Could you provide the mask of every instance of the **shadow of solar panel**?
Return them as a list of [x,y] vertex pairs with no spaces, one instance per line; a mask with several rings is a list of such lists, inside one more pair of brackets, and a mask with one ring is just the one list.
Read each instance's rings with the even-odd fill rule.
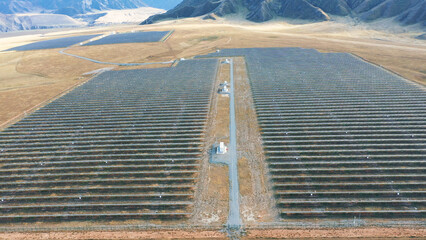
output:
[[180,63],[177,67],[143,70],[114,71],[106,72],[100,75],[6,129],[0,133],[0,223],[43,221],[44,222],[55,221],[113,220],[145,219],[178,220],[188,218],[192,212],[194,189],[197,179],[203,148],[203,141],[217,64],[217,60],[191,60]]
[[117,34],[109,35],[98,40],[91,42],[85,44],[85,46],[99,45],[112,44],[133,43],[157,42],[159,41],[169,33],[169,31],[154,31],[150,32],[141,32],[129,33]]
[[47,49],[64,48],[83,42],[95,37],[100,36],[100,34],[96,34],[98,35],[89,35],[70,37],[54,39],[51,40],[41,41],[17,47],[6,50],[7,51],[21,51],[38,50]]
[[320,53],[313,49],[281,48],[255,49],[225,49],[206,57],[231,56],[244,56],[247,63],[255,106],[278,208],[282,219],[309,219],[326,218],[350,219],[357,218],[377,219],[404,218],[424,221],[426,216],[426,94],[425,88],[363,61],[349,54],[341,53]]

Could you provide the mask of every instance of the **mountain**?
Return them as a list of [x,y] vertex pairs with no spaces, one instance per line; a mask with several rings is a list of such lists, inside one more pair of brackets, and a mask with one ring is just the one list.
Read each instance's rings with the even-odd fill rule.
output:
[[165,10],[169,10],[173,8],[178,5],[178,4],[182,2],[182,0],[143,0],[143,2],[147,4],[149,6],[155,8],[163,9]]
[[8,31],[62,27],[72,27],[97,24],[105,24],[129,22],[139,22],[144,20],[154,14],[163,13],[163,9],[169,9],[174,7],[183,0],[85,0],[0,0],[0,32]]
[[81,21],[88,23],[90,25],[117,24],[128,23],[137,23],[144,20],[153,15],[163,13],[166,11],[164,10],[155,8],[147,7],[132,9],[118,10],[114,10],[100,11],[95,13],[91,13],[79,15],[75,15],[74,18]]
[[63,14],[71,16],[78,14],[82,14],[95,11],[112,10],[133,9],[142,7],[167,8],[171,8],[177,5],[182,0],[104,0],[0,0],[0,13],[6,14],[25,13],[54,13]]
[[65,15],[55,14],[0,14],[0,32],[5,32],[21,30],[41,29],[61,27],[80,27],[86,24],[75,19]]
[[222,16],[228,14],[240,12],[248,12],[246,19],[256,22],[264,22],[272,19],[276,17],[281,17],[293,19],[300,19],[312,21],[326,21],[330,19],[334,16],[345,16],[353,18],[360,21],[367,22],[384,19],[392,19],[402,25],[409,25],[418,24],[422,27],[426,28],[426,0],[185,0],[172,9],[163,14],[155,15],[146,20],[141,24],[150,24],[161,20],[201,16],[207,14],[213,13]]
[[13,30],[18,28],[18,25],[15,20],[13,16],[2,14],[0,12],[0,32],[4,32]]

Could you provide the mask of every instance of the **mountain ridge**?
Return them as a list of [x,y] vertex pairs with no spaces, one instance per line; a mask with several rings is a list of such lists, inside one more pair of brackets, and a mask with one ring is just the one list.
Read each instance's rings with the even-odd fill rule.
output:
[[[169,9],[177,5],[181,0],[80,0],[0,0],[0,32],[61,27],[74,27],[97,24],[120,23],[132,21],[135,23],[139,22],[154,14],[164,12],[160,9]],[[116,11],[124,11],[127,13],[121,15]],[[107,17],[105,11],[109,12],[111,16]],[[146,10],[139,10],[144,7]]]
[[314,21],[328,21],[334,16],[338,16],[349,17],[364,22],[370,22],[383,19],[392,19],[396,22],[404,26],[418,24],[421,28],[426,28],[426,0],[219,0],[185,0],[167,13],[152,16],[140,24],[151,24],[161,20],[177,18],[195,17],[213,13],[220,16],[236,13],[242,9],[249,11],[245,19],[255,22],[265,22],[277,17]]
[[96,11],[111,10],[136,9],[142,7],[150,7],[168,10],[172,8],[183,0],[160,0],[162,1],[154,0],[0,0],[0,13],[6,14],[27,13],[54,13],[63,14],[71,16],[79,14],[83,14]]

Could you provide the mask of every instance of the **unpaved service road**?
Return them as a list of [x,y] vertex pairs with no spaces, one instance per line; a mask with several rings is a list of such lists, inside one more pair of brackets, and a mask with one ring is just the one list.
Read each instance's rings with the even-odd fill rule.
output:
[[[397,239],[425,239],[426,233],[426,229],[404,228],[350,228],[346,229],[257,229],[251,229],[246,231],[246,235],[241,238],[245,240],[252,239],[348,239],[368,239],[372,240]],[[128,239],[126,240],[135,239],[227,239],[226,234],[220,231],[210,230],[197,230],[163,230],[141,231],[102,231],[80,232],[53,232],[47,233],[43,232],[37,233],[0,233],[0,240],[13,240],[17,239],[22,240],[85,240],[94,239],[105,240]]]
[[66,240],[89,240],[91,239],[108,240],[152,239],[227,239],[224,233],[218,231],[214,231],[206,230],[208,231],[193,230],[189,231],[179,230],[158,230],[156,231],[103,231],[81,232],[57,232],[25,233],[4,233],[0,234],[0,240]]

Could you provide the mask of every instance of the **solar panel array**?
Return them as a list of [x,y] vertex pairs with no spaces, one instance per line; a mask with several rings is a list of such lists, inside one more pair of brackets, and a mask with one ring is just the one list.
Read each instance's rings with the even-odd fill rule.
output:
[[177,67],[143,70],[113,71],[104,73],[23,119],[0,133],[0,223],[44,221],[156,219],[169,220],[185,219],[191,215],[194,195],[203,147],[203,141],[218,60],[190,60],[180,63]]
[[21,51],[40,50],[47,49],[64,48],[83,42],[101,35],[99,34],[97,35],[85,35],[81,36],[69,37],[55,39],[36,42],[21,46],[20,46],[6,50],[7,51]]
[[337,53],[320,53],[314,50],[293,48],[274,48],[272,49],[231,49],[208,55],[209,57],[228,56],[245,56],[255,105],[278,208],[282,219],[353,218],[405,218],[425,221],[426,215],[426,88],[405,80],[380,68],[365,62],[349,54]]
[[86,43],[85,46],[101,45],[112,44],[135,43],[158,42],[162,39],[168,34],[169,34],[169,31],[152,31],[150,32],[139,32],[129,33],[115,34],[109,35],[98,40],[91,42]]

